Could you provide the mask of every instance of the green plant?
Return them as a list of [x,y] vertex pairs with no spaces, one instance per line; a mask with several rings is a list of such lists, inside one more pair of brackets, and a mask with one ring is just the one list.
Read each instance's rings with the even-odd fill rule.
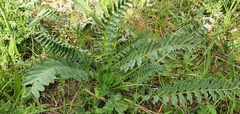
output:
[[[3,74],[0,77],[4,86],[0,86],[2,88],[0,92],[2,92],[5,87],[7,88],[11,88],[10,85],[15,85],[13,86],[14,90],[14,95],[12,95],[11,91],[7,90],[5,94],[5,96],[11,96],[15,98],[16,99],[18,99],[21,93],[21,79],[19,71],[20,67],[14,65],[16,65],[21,62],[22,62],[24,53],[27,49],[23,46],[21,46],[30,42],[26,40],[28,39],[32,31],[34,31],[34,26],[32,25],[28,25],[30,20],[30,16],[33,12],[28,11],[34,7],[34,2],[30,2],[31,4],[26,5],[27,3],[20,4],[20,3],[13,1],[5,1],[5,0],[0,3],[0,13],[1,11],[0,19],[0,32],[1,30],[0,37],[0,69]],[[12,72],[7,75],[3,72]],[[9,84],[8,86],[6,85]]]
[[199,111],[196,112],[203,114],[201,113],[212,114],[217,114],[217,110],[216,112],[215,106],[211,105],[207,105],[205,106],[204,106],[197,110]]
[[[178,55],[188,51],[192,53],[200,48],[204,48],[202,44],[206,30],[202,23],[188,24],[174,33],[167,33],[160,38],[151,37],[150,32],[147,31],[135,36],[129,38],[124,41],[121,37],[125,28],[125,22],[124,15],[127,11],[127,8],[131,7],[131,2],[127,0],[119,0],[113,7],[108,9],[101,19],[92,14],[90,15],[95,21],[99,29],[93,39],[93,44],[90,49],[85,49],[62,42],[57,39],[53,39],[46,30],[41,31],[35,34],[34,40],[43,46],[51,54],[58,56],[59,58],[46,61],[42,63],[38,63],[33,69],[25,75],[25,80],[23,81],[23,85],[33,85],[28,87],[23,97],[28,97],[32,95],[37,98],[41,97],[39,91],[44,91],[46,86],[53,82],[60,77],[67,79],[69,78],[73,78],[79,81],[84,80],[96,80],[96,85],[94,89],[94,93],[89,92],[89,94],[105,102],[103,107],[99,109],[98,104],[102,103],[96,100],[95,110],[99,113],[109,113],[114,110],[121,114],[131,106],[127,101],[131,95],[123,92],[135,87],[144,86],[151,78],[160,76],[164,69],[166,62],[173,59]],[[145,98],[147,100],[153,96],[154,101],[155,103],[161,101],[163,105],[169,103],[175,106],[185,106],[185,101],[188,100],[192,104],[195,94],[197,102],[203,102],[201,93],[206,99],[210,97],[215,101],[218,94],[222,99],[226,96],[231,99],[233,96],[232,92],[238,96],[239,96],[239,82],[237,81],[230,82],[222,80],[203,79],[197,82],[185,81],[181,83],[177,83],[172,86],[166,85],[159,89],[157,93],[152,94]]]
[[[29,24],[32,20],[32,15],[34,14],[35,10],[33,7],[37,6],[38,1],[24,2],[17,1],[11,0],[2,0],[0,4],[0,62],[0,102],[0,113],[31,113],[36,112],[35,107],[33,106],[26,107],[24,103],[25,103],[23,99],[21,99],[21,94],[24,90],[22,84],[22,79],[21,74],[25,74],[26,68],[29,68],[30,66],[28,61],[32,53],[35,53],[34,50],[31,50],[34,44],[30,38],[31,34],[35,32],[36,28],[36,24]],[[27,110],[28,108],[32,108],[32,110]]]
[[[233,95],[235,94],[238,96],[240,96],[239,89],[239,81],[237,80],[233,82],[229,82],[223,79],[220,80],[216,79],[213,80],[209,79],[203,79],[196,82],[187,82],[189,81],[179,83],[175,83],[172,87],[170,86],[165,86],[165,87],[160,89],[157,93],[159,95],[161,95],[163,103],[165,104],[171,99],[172,104],[176,106],[180,105],[185,106],[186,100],[184,99],[187,99],[191,105],[193,102],[193,93],[196,97],[198,102],[201,103],[203,99],[202,94],[203,94],[205,99],[208,99],[210,96],[215,102],[217,99],[217,94],[222,100],[226,97],[230,98],[228,99],[233,99]],[[185,94],[186,94],[186,96],[182,95]]]
[[0,20],[0,27],[1,25],[0,31],[1,29],[0,38],[1,36],[0,43],[0,55],[1,53],[0,60],[0,64],[3,69],[7,69],[8,66],[16,63],[20,61],[21,61],[23,54],[22,56],[22,51],[24,51],[20,45],[22,45],[26,43],[26,39],[28,39],[30,34],[34,31],[34,27],[33,25],[29,25],[30,17],[34,12],[34,11],[31,12],[32,7],[34,7],[36,2],[32,1],[32,2],[20,4],[19,2],[7,1],[4,0],[0,5],[0,13],[1,11]]
[[[96,1],[92,1],[93,3],[94,8],[95,6],[96,11],[95,15],[92,9],[91,10],[88,0],[71,0],[82,10],[84,18],[85,18],[90,15],[91,16],[93,17],[94,16],[96,20],[97,18],[98,17],[102,17],[103,11],[102,9]],[[96,18],[95,16],[96,14]]]
[[[0,4],[0,9],[2,16],[3,19],[6,26],[6,29],[2,29],[5,30],[1,35],[4,39],[5,38],[4,40],[2,38],[0,41],[1,46],[4,46],[2,47],[1,48],[1,52],[2,50],[1,57],[1,67],[5,67],[5,64],[8,64],[8,62],[12,62],[15,63],[15,58],[18,58],[19,60],[20,55],[18,51],[17,46],[16,31],[12,30],[15,29],[12,27],[16,27],[16,22],[13,22],[11,26],[8,19],[6,16],[6,11],[4,11],[3,7],[2,9],[2,4]],[[6,45],[4,41],[6,40],[7,39],[8,41],[9,39],[9,44]],[[5,3],[7,7],[10,4],[6,3]],[[9,7],[5,8],[8,9],[8,8]]]

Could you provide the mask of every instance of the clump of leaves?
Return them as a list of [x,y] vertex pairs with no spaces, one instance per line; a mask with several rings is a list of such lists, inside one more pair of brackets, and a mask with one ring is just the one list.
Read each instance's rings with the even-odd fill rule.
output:
[[[105,102],[101,109],[98,105],[102,103],[98,101],[97,105],[95,108],[97,113],[105,113],[115,111],[119,113],[124,113],[130,106],[127,102],[133,97],[125,92],[130,89],[148,82],[149,79],[153,77],[158,77],[165,70],[164,63],[169,60],[174,59],[174,55],[178,55],[180,52],[187,51],[191,53],[195,52],[198,48],[204,48],[202,44],[206,31],[206,30],[202,23],[187,24],[183,27],[174,33],[168,33],[160,38],[152,38],[148,31],[124,40],[121,38],[122,34],[121,30],[125,28],[125,22],[124,15],[131,6],[133,4],[128,0],[120,0],[105,12],[101,18],[91,14],[97,25],[99,30],[93,39],[94,43],[90,49],[86,49],[68,44],[52,38],[46,30],[41,31],[35,34],[34,40],[43,46],[51,54],[53,54],[59,57],[59,59],[52,59],[38,64],[25,75],[25,79],[22,85],[30,85],[25,92],[24,97],[32,96],[38,98],[40,97],[40,91],[44,91],[46,86],[53,82],[60,77],[67,79],[69,78],[73,78],[79,81],[88,80],[96,80],[96,86],[93,93],[89,91],[89,94]],[[193,98],[196,97],[198,102],[205,102],[201,99],[211,97],[215,101],[218,94],[221,98],[227,97],[232,100],[233,94],[239,96],[239,81],[230,82],[223,80],[216,80],[204,79],[196,82],[192,81],[184,81],[180,83],[177,83],[172,86],[164,86],[159,89],[157,93],[153,94],[148,98],[153,97],[155,103],[160,102],[165,105],[169,103],[176,106],[184,106],[187,100],[191,103],[193,102]]]

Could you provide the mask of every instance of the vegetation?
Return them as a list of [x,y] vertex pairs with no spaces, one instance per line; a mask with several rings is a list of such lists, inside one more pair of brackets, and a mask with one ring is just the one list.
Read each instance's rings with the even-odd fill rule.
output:
[[152,114],[163,113],[186,114],[184,113],[231,114],[240,113],[240,96],[239,47],[240,25],[239,21],[240,17],[240,4],[238,0],[226,1],[216,1],[212,0],[206,1],[189,0],[173,1],[164,0],[160,1],[134,0],[115,0],[85,1],[79,0],[50,2],[29,0],[25,1],[3,0],[0,5],[0,27],[1,31],[0,36],[0,113],[21,113],[115,113],[131,113]]

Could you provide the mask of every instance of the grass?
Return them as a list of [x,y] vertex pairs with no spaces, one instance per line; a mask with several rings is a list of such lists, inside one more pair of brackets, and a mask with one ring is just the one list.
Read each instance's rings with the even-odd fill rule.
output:
[[[159,98],[154,95],[154,91],[161,86],[168,85],[185,80],[197,80],[208,77],[215,79],[222,79],[231,81],[240,80],[239,48],[240,24],[238,20],[240,17],[240,2],[236,0],[229,1],[225,0],[221,1],[208,0],[210,1],[187,0],[173,1],[163,0],[161,1],[155,1],[137,6],[126,16],[128,24],[125,31],[137,34],[146,30],[150,30],[152,35],[157,38],[164,35],[169,31],[173,32],[176,31],[191,20],[199,21],[206,17],[211,17],[215,21],[213,27],[206,36],[205,43],[207,48],[194,53],[184,52],[183,56],[173,56],[174,60],[169,60],[165,63],[166,71],[163,71],[158,78],[140,79],[133,81],[132,85],[137,85],[139,80],[148,80],[141,86],[137,86],[125,85],[129,89],[129,93],[119,94],[116,88],[116,93],[109,93],[117,97],[121,96],[123,104],[128,104],[130,108],[124,113],[184,113],[231,114],[240,113],[240,98],[236,95],[231,99],[226,98],[213,101],[211,97],[201,104],[197,104],[197,100],[191,105],[184,107],[174,107],[172,104],[164,105],[160,102],[152,103]],[[35,19],[36,15],[39,11],[48,6],[35,2],[24,2],[21,4],[6,0],[0,3],[5,14],[0,15],[0,32],[0,38],[0,113],[20,114],[27,113],[98,113],[106,111],[112,105],[106,99],[114,101],[115,98],[105,98],[97,95],[100,87],[96,80],[89,80],[85,82],[79,82],[73,79],[60,79],[49,85],[44,92],[41,92],[41,96],[39,100],[32,98],[23,99],[22,95],[26,91],[26,87],[22,86],[23,76],[38,62],[47,60],[55,57],[50,55],[36,43],[33,41],[28,33],[33,33],[38,30],[38,24],[29,27],[28,22]],[[94,32],[98,31],[96,27],[92,26],[86,30],[82,29],[79,23],[85,21],[81,18],[86,18],[87,14],[80,15],[76,6],[72,6],[75,11],[71,11],[66,5],[61,11],[56,10],[57,14],[55,17],[51,17],[44,19],[39,23],[46,27],[53,36],[67,43],[88,48],[93,44],[92,39]],[[34,3],[36,8],[33,12],[29,7],[21,7],[29,3]],[[110,2],[106,1],[100,5],[106,8]],[[23,12],[28,12],[29,16],[22,16]],[[58,1],[54,1],[51,6],[55,3],[63,4]],[[89,7],[94,8],[93,3]],[[146,0],[141,0],[142,4]],[[132,101],[127,100],[132,98]]]

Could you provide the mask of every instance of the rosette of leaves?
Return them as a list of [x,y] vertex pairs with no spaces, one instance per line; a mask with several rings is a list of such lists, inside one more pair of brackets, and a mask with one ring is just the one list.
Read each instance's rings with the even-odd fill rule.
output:
[[[69,78],[73,78],[79,81],[86,80],[93,78],[97,80],[98,82],[95,89],[95,96],[100,97],[112,95],[114,96],[107,97],[118,102],[123,101],[122,93],[115,93],[115,91],[125,91],[132,86],[141,84],[145,82],[152,76],[156,76],[164,70],[164,66],[159,63],[164,63],[162,58],[168,57],[171,59],[171,54],[176,54],[180,50],[193,52],[199,48],[203,48],[201,42],[203,41],[206,30],[202,24],[203,23],[188,24],[174,33],[167,33],[159,39],[151,38],[150,32],[147,31],[133,37],[127,39],[127,41],[121,41],[120,37],[122,34],[121,30],[124,29],[126,22],[124,16],[126,13],[128,8],[131,8],[132,4],[129,0],[120,0],[104,13],[102,18],[97,18],[97,16],[90,14],[92,16],[100,30],[93,39],[95,44],[89,49],[84,49],[80,47],[61,42],[60,40],[52,38],[47,31],[41,31],[35,34],[34,40],[40,44],[51,54],[53,54],[59,57],[59,59],[54,59],[39,63],[27,73],[24,77],[23,85],[32,85],[27,87],[25,97],[32,95],[38,99],[40,96],[39,92],[45,90],[44,86],[46,86],[50,83],[54,83],[54,80],[60,77],[67,79]],[[123,109],[115,109],[120,113],[127,109],[125,105]],[[116,102],[116,106],[111,106],[113,107],[107,110],[114,110],[118,104]],[[168,102],[167,98],[165,96],[163,102]],[[138,84],[132,84],[129,82],[135,82]],[[178,91],[171,90],[173,93]],[[182,98],[180,100],[182,103]]]

